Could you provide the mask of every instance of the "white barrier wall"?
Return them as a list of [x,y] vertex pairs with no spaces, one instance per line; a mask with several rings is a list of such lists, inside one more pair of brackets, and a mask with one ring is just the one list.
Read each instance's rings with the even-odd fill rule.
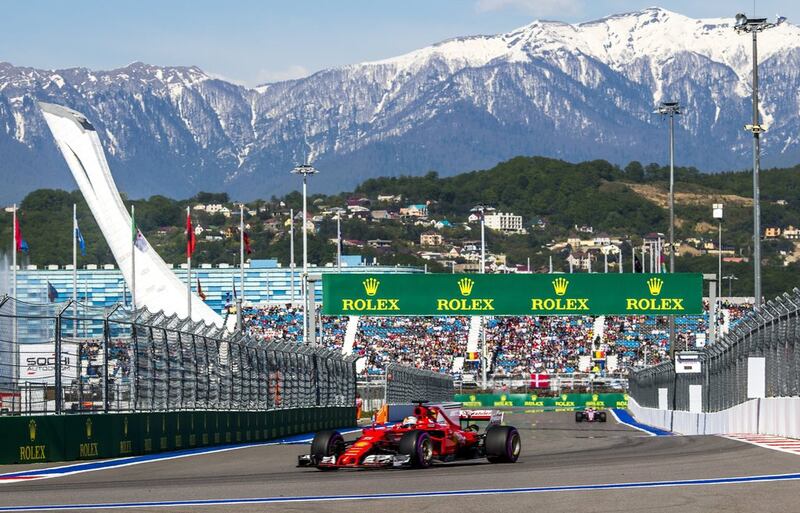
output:
[[696,413],[658,409],[639,406],[635,399],[630,397],[628,403],[628,408],[638,422],[685,435],[726,434],[762,434],[800,438],[800,397],[789,397],[753,399],[724,411],[709,413]]

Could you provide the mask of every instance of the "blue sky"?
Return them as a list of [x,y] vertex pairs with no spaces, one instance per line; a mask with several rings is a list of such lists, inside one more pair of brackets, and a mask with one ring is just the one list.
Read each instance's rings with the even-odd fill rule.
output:
[[[540,18],[579,22],[656,5],[694,17],[731,17],[737,12],[753,13],[753,0],[508,0],[296,0],[292,1],[264,0],[139,0],[135,1],[93,0],[33,0],[3,3],[0,19],[0,61],[40,68],[84,67],[107,70],[137,61],[160,65],[196,65],[210,73],[247,85],[302,76],[321,69],[398,55],[451,37],[505,32]],[[756,0],[757,10],[763,16],[785,15],[794,23],[800,22],[800,0]]]

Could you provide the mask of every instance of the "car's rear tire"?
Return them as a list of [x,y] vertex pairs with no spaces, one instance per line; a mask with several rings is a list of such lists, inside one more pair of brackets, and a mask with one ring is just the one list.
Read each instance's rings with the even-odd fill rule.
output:
[[[341,434],[337,431],[322,431],[315,434],[311,446],[311,455],[316,462],[321,461],[323,457],[338,456],[344,451],[345,443]],[[335,470],[335,467],[317,467],[321,470]]]
[[583,421],[583,413],[581,412],[575,412],[575,421],[580,423],[581,422]]
[[433,443],[427,432],[414,430],[404,434],[401,439],[397,450],[401,454],[410,456],[410,462],[413,467],[418,468],[426,468],[431,465],[433,457]]
[[492,426],[487,430],[484,442],[486,456],[489,462],[494,463],[513,463],[517,461],[521,451],[521,438],[517,429],[511,426]]
[[606,418],[606,412],[599,412],[599,420],[601,423],[605,423],[607,419]]

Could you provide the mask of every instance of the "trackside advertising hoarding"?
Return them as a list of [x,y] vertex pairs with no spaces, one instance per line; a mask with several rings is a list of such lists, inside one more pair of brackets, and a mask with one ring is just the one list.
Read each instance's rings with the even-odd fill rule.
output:
[[589,407],[598,409],[613,408],[627,408],[628,394],[618,393],[606,393],[594,394],[582,393],[580,394],[562,394],[558,396],[542,396],[535,394],[456,394],[454,401],[462,403],[464,408],[513,406],[514,407],[527,407],[535,410],[540,409],[544,411],[569,411],[582,410]]
[[698,273],[654,274],[411,274],[331,274],[323,274],[323,314],[330,315],[412,316],[461,315],[503,316],[508,315],[694,315],[702,313],[702,275]]

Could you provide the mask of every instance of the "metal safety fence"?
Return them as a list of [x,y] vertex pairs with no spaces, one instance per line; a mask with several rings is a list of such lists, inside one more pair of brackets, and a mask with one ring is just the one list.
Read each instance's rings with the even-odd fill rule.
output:
[[629,378],[630,393],[641,406],[657,408],[659,404],[659,389],[666,389],[668,408],[689,411],[689,385],[702,385],[702,398],[703,412],[721,411],[747,401],[748,357],[763,357],[765,365],[765,397],[797,397],[800,393],[800,301],[800,289],[795,289],[790,293],[785,293],[746,314],[729,332],[712,345],[703,348],[698,356],[701,368],[699,373],[676,373],[673,362],[667,362],[633,372]]
[[454,381],[451,375],[416,368],[391,365],[387,367],[385,382],[386,386],[385,399],[386,404],[405,404],[417,401],[426,401],[437,402],[452,401],[454,394]]
[[0,412],[11,414],[128,411],[256,410],[297,408],[319,406],[353,406],[356,392],[354,358],[326,348],[283,341],[269,341],[227,332],[217,327],[146,310],[130,311],[116,306],[100,308],[69,302],[65,304],[29,304],[4,296],[0,300]]

